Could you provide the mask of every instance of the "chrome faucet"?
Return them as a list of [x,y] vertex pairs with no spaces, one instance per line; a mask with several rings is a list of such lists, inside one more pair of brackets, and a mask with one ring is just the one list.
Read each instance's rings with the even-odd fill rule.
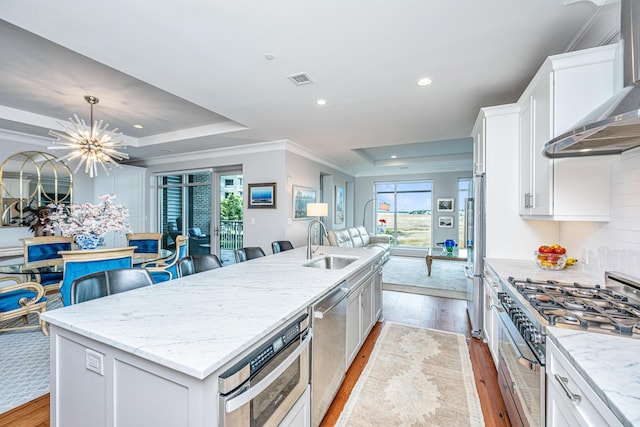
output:
[[311,233],[314,224],[318,223],[321,227],[323,231],[323,235],[328,238],[328,233],[325,226],[322,221],[318,220],[319,219],[315,219],[310,222],[308,227],[307,246],[307,259],[312,259],[313,253],[316,251],[312,251]]

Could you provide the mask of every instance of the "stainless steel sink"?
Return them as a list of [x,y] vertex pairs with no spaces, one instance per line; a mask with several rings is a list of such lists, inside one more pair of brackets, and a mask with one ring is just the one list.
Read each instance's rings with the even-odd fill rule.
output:
[[323,269],[334,270],[338,270],[343,268],[349,265],[360,258],[356,257],[351,257],[343,256],[329,255],[324,257],[316,259],[305,264],[303,266]]

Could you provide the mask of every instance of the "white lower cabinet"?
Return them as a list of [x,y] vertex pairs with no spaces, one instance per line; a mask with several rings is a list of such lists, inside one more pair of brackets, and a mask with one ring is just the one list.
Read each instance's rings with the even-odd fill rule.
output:
[[576,426],[623,426],[618,419],[599,397],[566,357],[559,350],[552,340],[547,340],[547,367],[546,371],[547,383],[547,411],[546,416],[548,427]]
[[490,350],[495,366],[498,366],[498,327],[499,323],[497,311],[495,311],[500,309],[500,305],[497,294],[500,288],[499,280],[485,271],[483,282],[484,282],[484,294],[485,298],[484,305],[484,337]]
[[311,409],[310,386],[309,386],[288,413],[278,426],[279,427],[308,427],[312,424],[310,420],[311,414]]
[[346,369],[348,369],[382,311],[382,274],[380,266],[362,280],[351,291],[348,297],[347,308],[346,351]]

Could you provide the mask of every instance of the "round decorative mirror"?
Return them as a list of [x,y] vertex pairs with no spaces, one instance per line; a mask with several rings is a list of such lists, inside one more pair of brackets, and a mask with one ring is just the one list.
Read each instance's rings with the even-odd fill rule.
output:
[[71,170],[66,164],[58,161],[56,157],[47,153],[34,151],[25,151],[13,155],[6,159],[0,167],[0,206],[2,207],[1,226],[5,227],[28,226],[35,217],[37,208],[49,204],[72,203],[72,193],[73,179]]

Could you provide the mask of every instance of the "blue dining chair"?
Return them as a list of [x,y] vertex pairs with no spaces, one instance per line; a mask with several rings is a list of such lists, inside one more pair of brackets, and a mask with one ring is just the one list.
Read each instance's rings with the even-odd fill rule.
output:
[[23,242],[24,250],[24,261],[25,267],[42,268],[43,272],[31,274],[31,280],[40,283],[45,289],[45,293],[53,290],[57,291],[63,278],[62,272],[44,272],[47,267],[62,264],[62,258],[59,252],[72,250],[73,237],[55,236],[39,236],[19,239]]
[[66,307],[71,304],[71,286],[73,281],[78,278],[96,272],[126,268],[132,268],[132,262],[134,247],[125,247],[127,248],[102,249],[75,251],[64,251],[60,252],[63,258],[64,266],[63,280],[60,289],[63,303]]
[[126,233],[127,246],[136,246],[134,253],[139,254],[147,254],[160,256],[161,246],[161,241],[164,233]]
[[157,283],[178,278],[179,276],[177,269],[177,264],[178,260],[186,256],[188,237],[184,235],[176,236],[176,251],[169,257],[165,259],[144,263],[140,266],[146,269],[152,276],[154,283]]

